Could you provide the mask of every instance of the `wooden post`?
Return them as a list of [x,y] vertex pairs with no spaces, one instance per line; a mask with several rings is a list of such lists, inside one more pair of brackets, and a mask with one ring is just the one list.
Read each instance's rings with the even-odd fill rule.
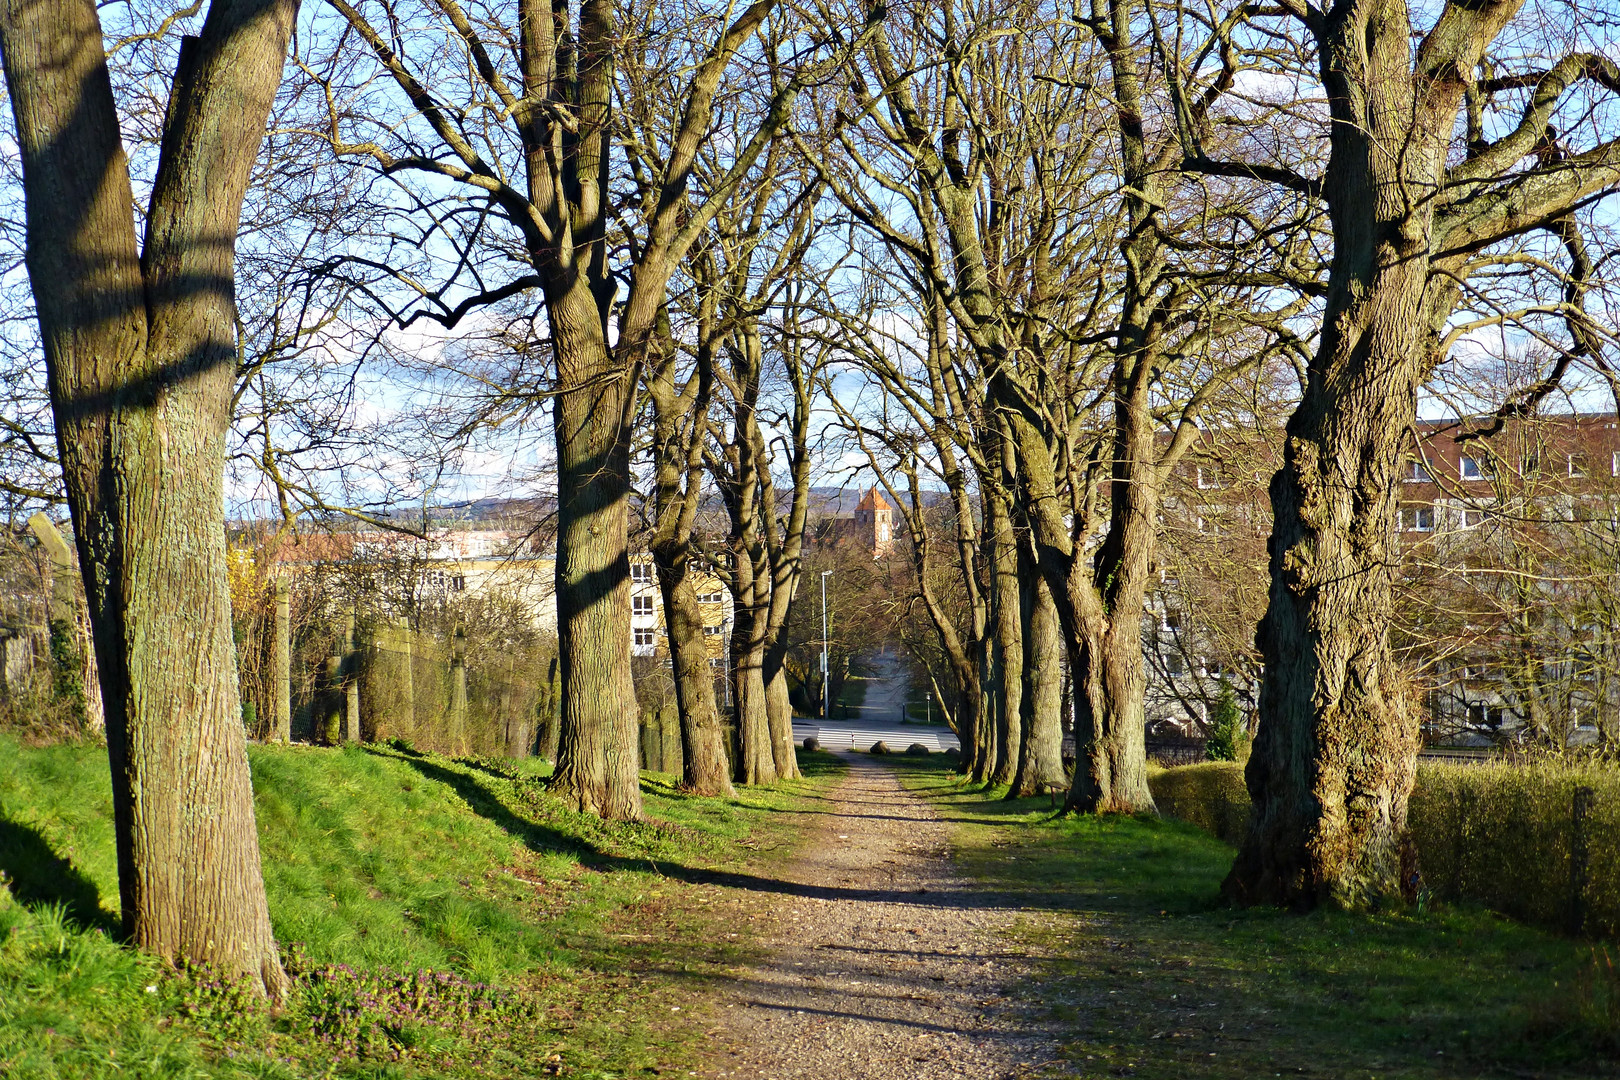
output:
[[344,694],[343,718],[344,722],[344,742],[358,744],[361,740],[360,713],[360,663],[357,614],[352,608],[346,619],[347,631],[342,643],[347,650],[343,668]]
[[465,729],[467,709],[467,689],[465,659],[466,638],[464,628],[458,624],[453,632],[452,641],[450,673],[451,677],[447,742],[449,753],[466,754]]
[[271,718],[271,742],[290,743],[291,711],[291,639],[290,598],[288,582],[279,576],[273,585],[274,605],[274,634],[272,651],[271,680],[272,713]]

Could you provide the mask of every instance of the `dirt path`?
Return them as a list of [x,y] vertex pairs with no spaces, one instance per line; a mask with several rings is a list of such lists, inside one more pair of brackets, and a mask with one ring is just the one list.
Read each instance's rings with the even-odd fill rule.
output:
[[1052,1038],[1002,994],[1023,973],[1024,954],[1014,952],[997,932],[1018,914],[955,872],[948,853],[948,826],[925,801],[904,791],[891,771],[867,755],[851,755],[849,774],[827,797],[826,809],[809,817],[811,833],[799,858],[782,871],[783,894],[768,900],[763,942],[773,952],[770,964],[744,973],[718,1005],[717,1052],[705,1075],[713,1077],[921,1080],[946,1077],[1003,1078],[1031,1075],[1049,1058]]

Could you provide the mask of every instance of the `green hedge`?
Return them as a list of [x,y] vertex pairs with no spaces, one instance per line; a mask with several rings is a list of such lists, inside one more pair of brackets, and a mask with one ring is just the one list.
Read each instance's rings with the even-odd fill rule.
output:
[[1249,817],[1250,803],[1244,780],[1244,766],[1236,762],[1216,761],[1153,771],[1149,778],[1150,789],[1161,813],[1190,823],[1235,846],[1241,841]]
[[[1425,887],[1438,899],[1473,901],[1520,920],[1545,927],[1606,937],[1620,935],[1620,773],[1611,768],[1548,763],[1531,765],[1421,765],[1410,805],[1409,822]],[[1189,822],[1234,845],[1241,840],[1250,807],[1241,765],[1217,762],[1159,771],[1150,776],[1150,786],[1162,813]],[[1576,827],[1576,792],[1585,788],[1583,822]]]

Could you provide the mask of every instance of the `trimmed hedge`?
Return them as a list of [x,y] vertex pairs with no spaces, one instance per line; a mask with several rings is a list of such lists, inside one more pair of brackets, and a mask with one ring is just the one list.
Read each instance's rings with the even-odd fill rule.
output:
[[[1439,898],[1472,900],[1520,920],[1560,930],[1604,936],[1620,935],[1620,777],[1611,767],[1548,765],[1422,765],[1408,816],[1426,886]],[[1577,790],[1584,805],[1577,824]]]
[[[1513,918],[1551,929],[1606,937],[1620,936],[1620,773],[1611,768],[1544,763],[1529,765],[1421,765],[1409,809],[1409,823],[1425,887],[1438,899],[1474,901]],[[1200,827],[1229,843],[1238,844],[1247,825],[1249,803],[1241,766],[1225,761],[1155,771],[1148,780],[1161,812]]]
[[1235,846],[1242,840],[1250,812],[1250,799],[1245,785],[1243,764],[1229,761],[1216,761],[1150,771],[1149,786],[1161,813],[1192,824]]

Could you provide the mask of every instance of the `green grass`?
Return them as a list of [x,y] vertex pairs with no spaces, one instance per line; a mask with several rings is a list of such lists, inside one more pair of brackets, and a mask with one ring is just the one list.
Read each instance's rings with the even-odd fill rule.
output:
[[[540,763],[459,761],[380,747],[327,749],[254,747],[251,752],[266,882],[275,929],[299,978],[284,1010],[274,1016],[200,972],[175,973],[115,942],[117,895],[105,751],[88,745],[29,749],[0,736],[0,867],[10,880],[0,891],[0,1075],[9,1078],[417,1077],[627,1076],[677,1068],[693,1058],[706,985],[753,955],[750,939],[725,913],[717,881],[742,881],[792,848],[784,814],[832,782],[840,768],[829,755],[804,755],[806,779],[729,800],[691,798],[674,790],[674,777],[645,774],[646,822],[612,824],[568,811],[542,791]],[[400,1020],[386,1006],[417,1000]],[[409,977],[422,968],[437,973],[429,983]]]
[[1232,862],[1233,849],[1189,825],[1154,819],[1053,818],[1046,798],[1009,802],[963,785],[940,759],[890,759],[908,785],[940,803],[956,825],[960,869],[1029,914],[1020,919],[1013,936],[1036,957],[1043,978],[1024,990],[1032,1007],[1053,1017],[1063,1034],[1062,1075],[1221,1078],[1288,1076],[1362,1078],[1564,1077],[1614,1075],[1620,1043],[1620,986],[1602,948],[1560,939],[1476,909],[1294,915],[1270,909],[1234,910],[1218,901],[1218,885]]

